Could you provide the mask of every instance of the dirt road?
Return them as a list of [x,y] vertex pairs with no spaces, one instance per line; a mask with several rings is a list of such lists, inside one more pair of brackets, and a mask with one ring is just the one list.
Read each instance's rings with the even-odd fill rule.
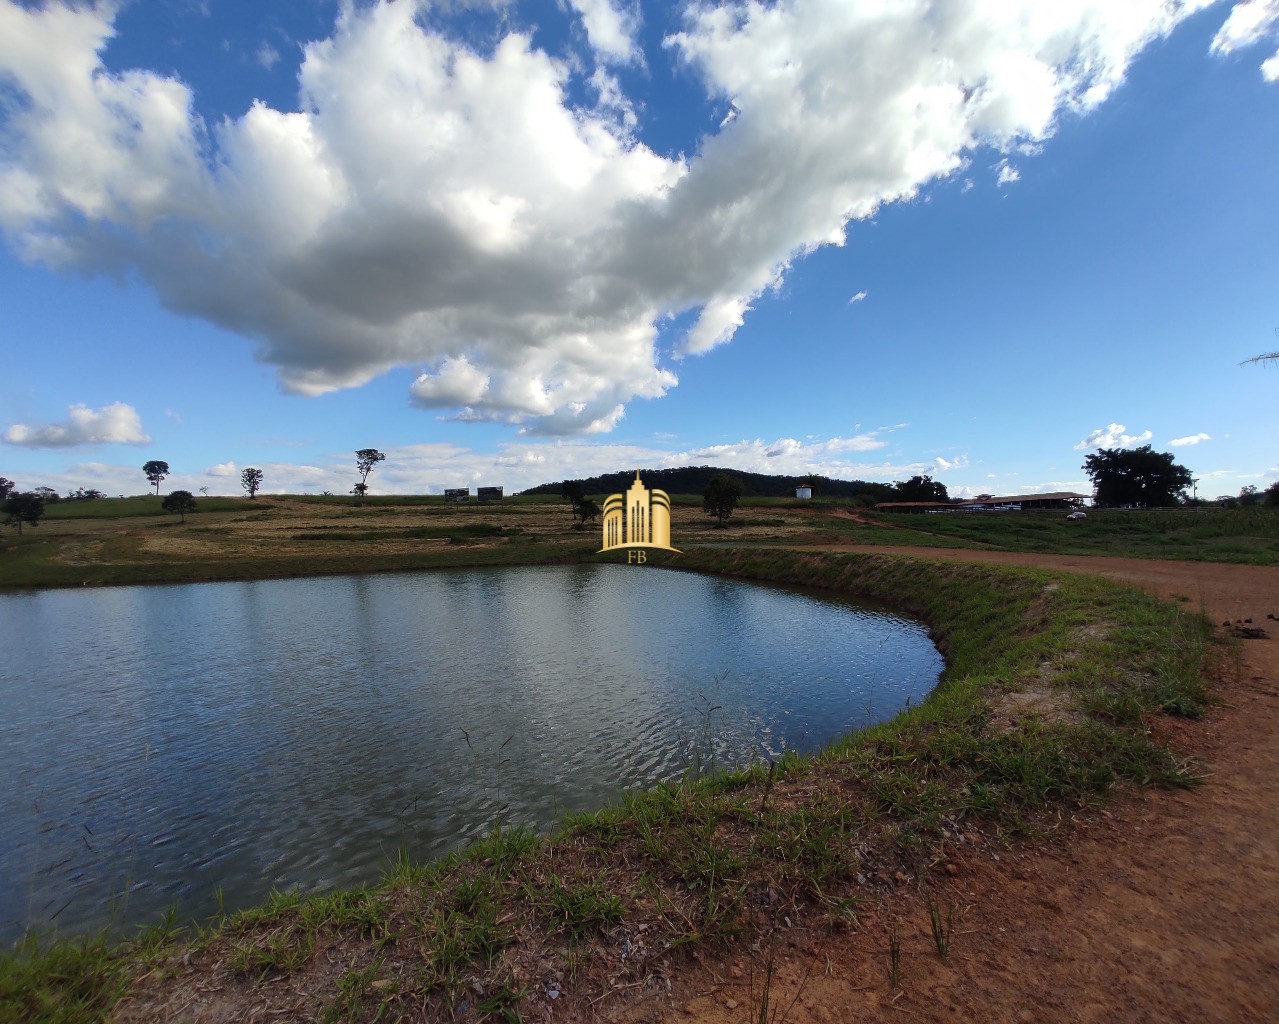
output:
[[[791,1024],[897,1021],[1062,1022],[1279,1022],[1279,619],[1279,568],[957,550],[858,547],[849,550],[900,553],[925,558],[1017,564],[1109,576],[1202,610],[1217,622],[1250,619],[1270,637],[1241,641],[1238,677],[1223,679],[1217,693],[1222,703],[1200,722],[1169,720],[1158,725],[1175,747],[1194,757],[1208,778],[1194,791],[1125,793],[1104,809],[1061,823],[1065,841],[1043,840],[1011,847],[975,842],[956,876],[939,882],[939,899],[956,906],[951,951],[944,959],[937,954],[922,893],[904,892],[889,905],[869,909],[858,931],[833,939],[797,924],[778,948],[769,1020]],[[708,1023],[758,1021],[765,953],[749,958],[704,960],[701,969],[678,974],[669,997],[655,997],[601,1019]],[[899,985],[889,985],[891,927],[900,939]]]

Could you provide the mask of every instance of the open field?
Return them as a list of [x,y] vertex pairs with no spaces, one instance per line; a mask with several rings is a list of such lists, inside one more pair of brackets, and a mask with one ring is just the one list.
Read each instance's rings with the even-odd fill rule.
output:
[[[598,527],[574,531],[566,503],[541,497],[508,499],[499,505],[449,506],[438,497],[368,498],[314,496],[199,499],[200,509],[184,522],[161,510],[158,497],[54,503],[41,523],[19,537],[10,529],[0,534],[0,587],[65,586],[308,575],[476,564],[528,563],[591,557],[599,545]],[[1279,565],[1279,509],[1094,512],[1083,523],[1067,523],[1063,512],[873,516],[835,502],[799,503],[789,499],[746,500],[725,529],[718,529],[703,512],[697,496],[674,496],[672,534],[678,547],[691,549],[707,544],[889,545],[1197,560]]]
[[[928,701],[883,727],[850,736],[821,755],[658,790],[575,820],[549,840],[505,831],[442,865],[399,865],[377,889],[309,898],[282,896],[270,906],[179,936],[162,927],[120,947],[105,936],[46,948],[35,942],[0,962],[0,1018],[37,1021],[301,1020],[749,1021],[1016,1020],[1033,1004],[1036,1020],[1260,1020],[1279,1003],[1275,846],[1276,840],[1276,640],[1234,642],[1214,634],[1208,619],[1264,618],[1266,600],[1279,604],[1279,571],[1272,566],[1100,559],[999,550],[1027,540],[990,517],[990,530],[946,552],[934,515],[868,525],[838,507],[747,506],[739,528],[714,531],[694,505],[677,505],[672,534],[687,554],[660,558],[674,567],[817,585],[884,599],[925,619],[947,660],[943,682]],[[500,509],[354,506],[261,499],[171,526],[162,519],[45,522],[28,573],[95,572],[94,582],[123,581],[144,570],[174,580],[196,568],[247,575],[592,557],[596,536],[569,530],[563,505],[509,503]],[[885,536],[911,538],[917,557],[815,549],[883,544]],[[1214,676],[1247,717],[1218,708],[1208,684]],[[985,564],[991,560],[1064,568],[1089,575]],[[1216,536],[1179,550],[1211,558]],[[1152,587],[1159,598],[1104,576]]]

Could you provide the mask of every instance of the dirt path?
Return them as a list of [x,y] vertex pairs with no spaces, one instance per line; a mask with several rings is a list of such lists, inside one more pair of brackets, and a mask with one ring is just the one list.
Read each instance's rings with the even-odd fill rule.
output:
[[[1239,678],[1224,680],[1217,694],[1224,703],[1201,722],[1172,721],[1166,730],[1175,746],[1194,756],[1209,778],[1191,792],[1154,791],[1121,796],[1105,810],[1062,823],[1071,832],[1068,842],[1041,841],[1008,849],[974,844],[957,875],[938,889],[941,901],[956,904],[951,954],[943,960],[935,949],[923,895],[907,891],[889,907],[870,908],[857,932],[832,939],[797,922],[777,948],[770,1021],[792,1024],[895,1021],[1059,1022],[1279,1022],[1279,622],[1266,616],[1279,614],[1279,568],[979,551],[857,546],[849,550],[908,554],[922,558],[1019,564],[1113,577],[1203,610],[1218,623],[1251,618],[1270,638],[1242,641]],[[749,959],[712,961],[674,978],[671,994],[601,1014],[601,1020],[708,1023],[758,1021],[766,950]],[[889,922],[894,919],[901,950],[898,986],[889,985]]]

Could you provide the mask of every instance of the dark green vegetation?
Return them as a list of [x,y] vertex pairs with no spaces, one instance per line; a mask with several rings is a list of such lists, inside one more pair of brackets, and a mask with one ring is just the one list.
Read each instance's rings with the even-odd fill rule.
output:
[[1173,454],[1154,452],[1149,445],[1128,449],[1101,449],[1085,458],[1084,469],[1094,486],[1096,505],[1117,507],[1126,506],[1156,508],[1178,506],[1194,483],[1190,470],[1174,462]]
[[[761,474],[706,466],[667,469],[641,470],[645,486],[666,491],[670,495],[700,495],[716,474],[730,474],[741,480],[744,497],[794,498],[796,486],[802,483],[812,484],[815,495],[847,498],[862,494],[874,501],[892,500],[897,493],[896,485],[876,482],[837,480],[820,476],[793,477]],[[606,495],[626,491],[634,481],[635,469],[575,481],[586,494]],[[525,495],[560,495],[563,483],[553,482],[540,485],[521,493]]]
[[[66,499],[47,506],[46,518],[52,520],[109,519],[143,517],[147,516],[162,517],[167,516],[162,507],[163,499],[149,494],[122,498],[109,497],[90,500],[76,500]],[[198,502],[202,513],[247,508],[246,499],[226,497],[199,497]]]
[[261,469],[254,467],[246,467],[241,474],[241,486],[250,499],[254,499],[261,486],[264,477],[264,473]]
[[743,485],[737,477],[726,473],[720,473],[712,478],[703,492],[703,507],[707,515],[715,519],[721,528],[733,514],[743,493]]
[[193,495],[189,491],[183,490],[175,490],[164,498],[161,506],[164,511],[179,514],[181,518],[181,522],[185,524],[185,518],[187,513],[196,511],[198,507]]
[[360,479],[352,489],[352,493],[359,497],[364,497],[367,493],[367,478],[378,463],[385,460],[386,456],[378,450],[373,448],[366,448],[355,452],[358,471],[360,475]]
[[24,525],[36,526],[45,513],[47,508],[44,496],[36,492],[24,492],[8,491],[0,504],[0,511],[4,513],[3,524],[15,527],[20,537],[23,533]]
[[396,864],[377,889],[309,897],[280,896],[268,905],[178,937],[162,929],[112,948],[105,940],[25,947],[0,960],[0,1020],[97,1021],[113,1002],[124,1019],[158,1019],[193,999],[215,998],[231,1017],[374,1021],[409,1013],[447,1021],[465,1002],[489,1020],[519,1020],[524,1000],[546,1004],[553,978],[561,1016],[590,1005],[600,1014],[621,987],[639,984],[702,943],[749,947],[787,917],[813,928],[857,928],[860,905],[883,896],[899,874],[924,886],[967,834],[984,833],[995,840],[1049,826],[1059,815],[1102,800],[1115,785],[1191,785],[1194,769],[1155,739],[1151,726],[1161,715],[1200,715],[1206,702],[1205,675],[1220,653],[1205,619],[1103,579],[883,556],[771,550],[703,550],[665,560],[679,568],[819,586],[880,598],[926,619],[948,662],[941,683],[927,701],[883,726],[850,735],[814,758],[787,757],[726,775],[692,778],[568,821],[546,840],[501,827],[457,857],[429,865]]
[[145,476],[155,489],[155,494],[158,498],[160,483],[171,474],[168,462],[157,460],[152,460],[145,463],[142,468]]

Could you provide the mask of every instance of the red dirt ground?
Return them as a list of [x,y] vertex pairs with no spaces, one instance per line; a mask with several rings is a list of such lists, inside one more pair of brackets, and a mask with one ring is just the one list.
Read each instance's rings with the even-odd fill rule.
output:
[[[1279,568],[975,551],[857,547],[920,557],[1019,564],[1114,577],[1204,611],[1218,623],[1250,619],[1270,637],[1241,640],[1238,678],[1221,680],[1218,706],[1202,721],[1169,720],[1162,728],[1175,747],[1191,755],[1208,779],[1193,791],[1124,793],[1104,809],[1062,822],[1063,841],[1045,839],[1007,849],[977,838],[958,859],[959,872],[937,888],[940,900],[956,905],[950,956],[941,958],[934,947],[924,895],[905,886],[898,897],[864,914],[859,929],[843,937],[796,922],[777,942],[768,1019],[773,1024],[903,1021],[1058,1022],[1277,1022],[1279,1012],[1279,620]],[[597,1006],[595,1020],[716,1024],[759,1022],[766,949],[744,958],[712,960],[674,974],[670,993],[623,1005],[623,998]],[[898,986],[889,984],[889,922],[895,922],[901,950]]]

